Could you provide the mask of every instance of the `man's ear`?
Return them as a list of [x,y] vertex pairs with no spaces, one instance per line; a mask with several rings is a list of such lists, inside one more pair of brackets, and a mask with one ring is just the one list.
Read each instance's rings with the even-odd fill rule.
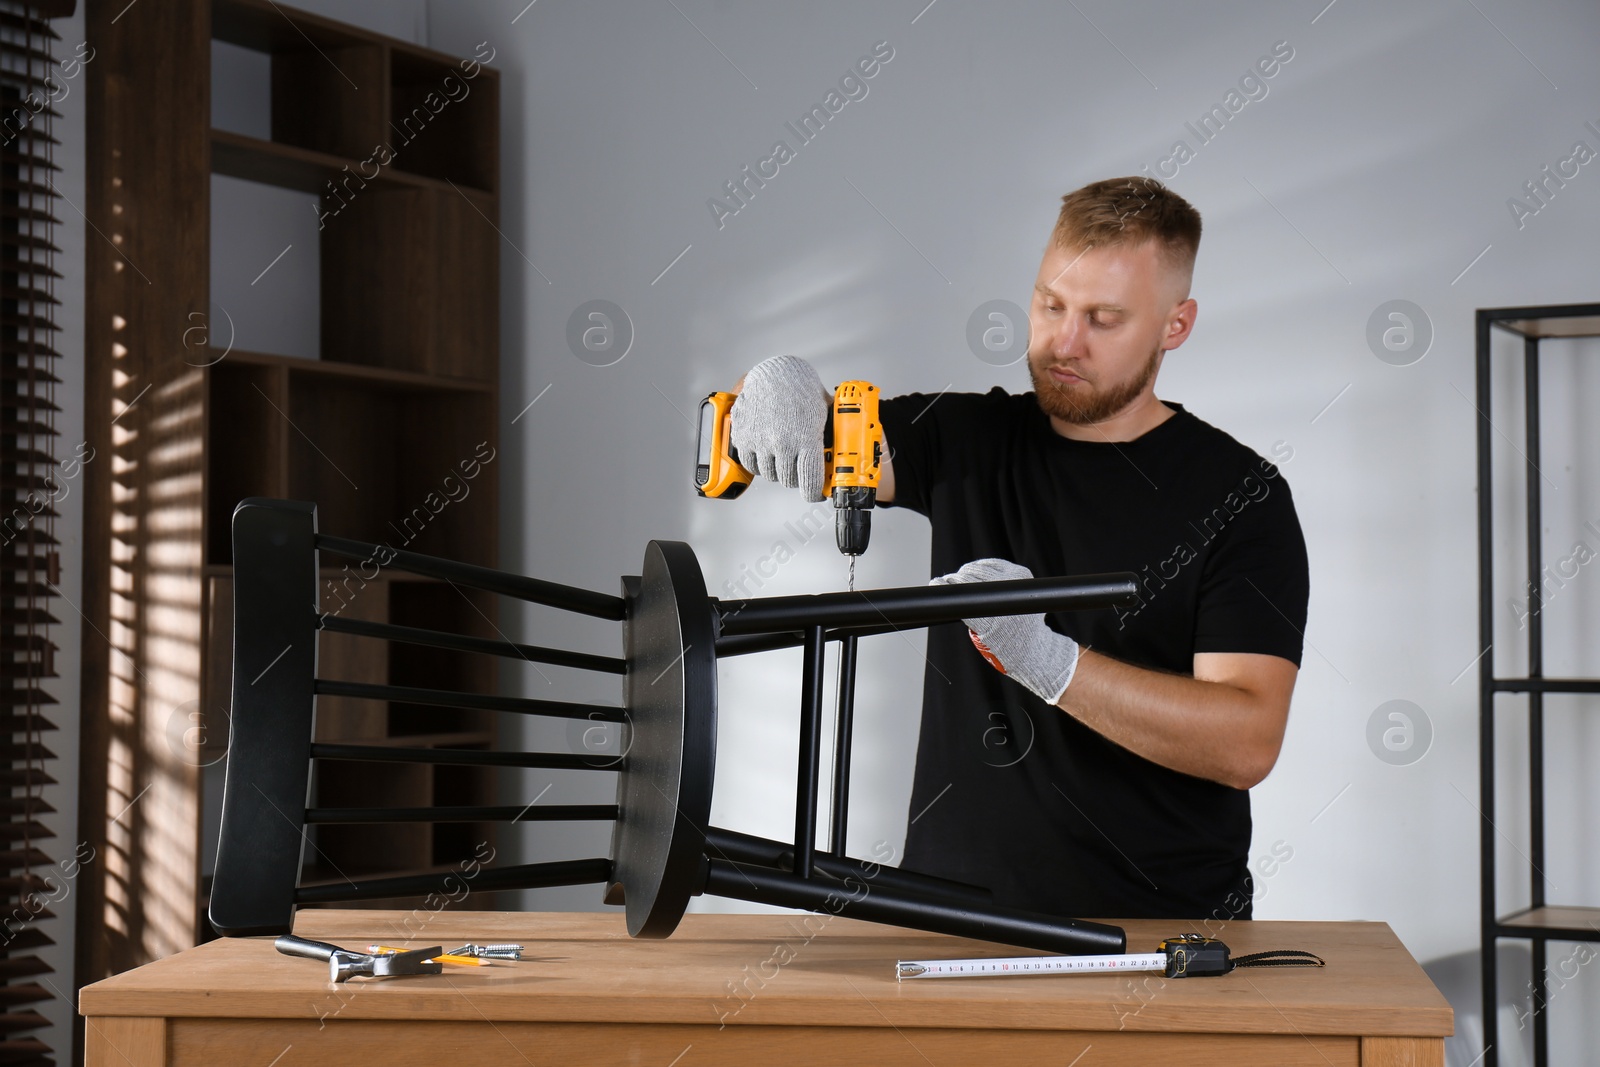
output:
[[1187,298],[1178,304],[1169,317],[1168,324],[1162,343],[1163,350],[1171,350],[1180,346],[1192,332],[1197,314],[1197,302],[1192,298]]

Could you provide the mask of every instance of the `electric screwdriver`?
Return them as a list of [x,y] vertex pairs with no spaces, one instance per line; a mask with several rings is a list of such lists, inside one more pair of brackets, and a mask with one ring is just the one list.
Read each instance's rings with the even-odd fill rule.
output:
[[[855,558],[864,553],[870,541],[871,515],[881,474],[883,435],[878,416],[878,388],[869,382],[856,380],[841,382],[836,389],[824,439],[825,491],[832,498],[835,510],[837,547],[841,553]],[[752,472],[741,464],[731,444],[731,410],[737,394],[723,391],[710,393],[701,404],[694,483],[699,496],[731,500],[742,494],[752,480]]]
[[844,381],[836,388],[830,424],[831,440],[825,437],[825,467],[828,478],[826,486],[835,507],[837,547],[841,553],[854,557],[864,553],[870,540],[872,511],[881,472],[883,436],[878,417],[878,389],[868,381]]

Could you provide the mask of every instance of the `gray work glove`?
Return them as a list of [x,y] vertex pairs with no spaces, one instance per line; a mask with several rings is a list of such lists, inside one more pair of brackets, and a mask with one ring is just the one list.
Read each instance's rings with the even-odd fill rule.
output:
[[766,359],[750,370],[731,410],[730,442],[742,467],[789,488],[799,488],[808,502],[823,501],[825,480],[823,439],[830,408],[821,379],[807,361],[789,354]]
[[[1075,641],[1049,628],[1042,614],[971,618],[964,620],[978,649],[991,664],[1052,705],[1060,699],[1075,673],[1080,649]],[[931,579],[930,585],[1026,579],[1034,577],[1028,568],[1002,559],[986,558],[967,563],[956,572]]]

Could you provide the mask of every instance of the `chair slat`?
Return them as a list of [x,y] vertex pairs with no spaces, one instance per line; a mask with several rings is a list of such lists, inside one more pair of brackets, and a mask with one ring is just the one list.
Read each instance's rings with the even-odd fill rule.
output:
[[321,629],[417,645],[480,653],[623,675],[626,669],[625,661],[620,658],[554,649],[508,641],[500,641],[467,635],[452,634],[420,628],[344,617],[329,613],[319,616]]
[[490,821],[516,822],[521,821],[615,821],[619,812],[617,805],[547,805],[498,806],[404,807],[340,808],[310,808],[305,811],[306,824],[347,824],[423,822],[430,823]]
[[365,561],[370,560],[381,566],[445,580],[607,620],[620,621],[625,617],[625,603],[621,597],[500,571],[485,567],[330,535],[317,535],[316,547],[334,554]]
[[303,886],[296,893],[296,903],[317,904],[418,896],[430,893],[454,894],[464,888],[470,891],[511,890],[600,883],[610,880],[613,865],[610,859],[597,858],[480,869],[474,876],[455,869],[430,874],[371,879],[348,880]]
[[621,722],[625,720],[625,710],[619,707],[414,687],[355,682],[319,678],[314,680],[314,692],[319,695],[336,696],[420,704],[433,706],[510,712],[603,722]]
[[467,749],[431,748],[411,748],[321,743],[309,744],[309,757],[315,759],[381,762],[587,770],[619,771],[626,762],[618,758],[616,763],[602,763],[601,758],[591,754],[509,752]]

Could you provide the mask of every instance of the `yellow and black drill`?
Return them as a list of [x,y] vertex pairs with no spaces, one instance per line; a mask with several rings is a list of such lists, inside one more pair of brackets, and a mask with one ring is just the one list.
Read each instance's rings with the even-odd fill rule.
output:
[[[831,496],[835,510],[837,546],[840,552],[851,557],[853,587],[854,558],[864,553],[870,540],[871,516],[881,473],[884,440],[878,412],[878,388],[869,382],[854,380],[837,385],[824,438],[825,492]],[[730,442],[731,410],[737,394],[721,391],[709,394],[701,404],[694,483],[699,496],[734,500],[752,481],[752,472],[741,465]]]

